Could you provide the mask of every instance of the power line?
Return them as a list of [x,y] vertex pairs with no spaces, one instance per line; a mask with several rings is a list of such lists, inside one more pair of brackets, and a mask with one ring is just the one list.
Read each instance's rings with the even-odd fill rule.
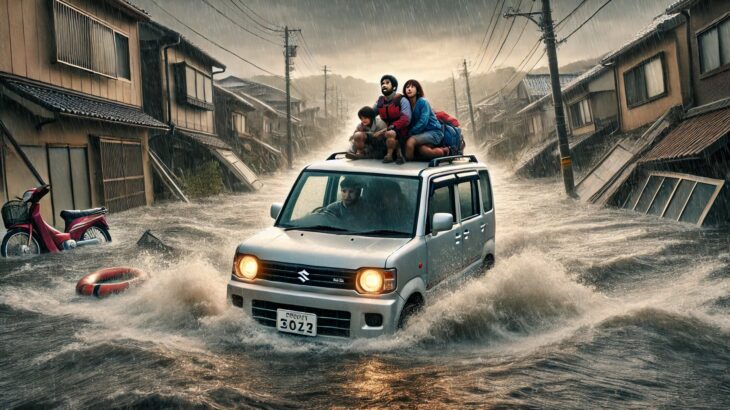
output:
[[[488,44],[491,38],[496,27],[496,22],[495,18],[501,10],[506,0],[502,0],[502,7],[499,6],[499,0],[495,4],[495,8],[492,14],[484,36],[475,56],[475,62],[481,53],[483,60],[482,48],[484,45],[484,52],[485,54],[488,48]],[[491,25],[495,22],[494,26]],[[488,37],[489,41],[487,41]]]
[[[517,38],[517,39],[514,44],[510,48],[508,54],[504,58],[502,62],[506,62],[512,54],[522,38],[524,34],[526,28],[529,22],[529,20],[525,19],[525,23],[522,28],[520,33]],[[527,13],[531,13],[534,7],[535,2],[532,2],[530,9]]]
[[586,0],[581,0],[581,1],[572,11],[568,13],[565,17],[555,24],[555,28],[557,29],[560,25],[568,19],[580,8],[588,1]]
[[280,32],[281,28],[275,24],[263,17],[257,13],[250,7],[247,5],[241,0],[237,1],[244,7],[257,17],[263,21],[270,26],[279,28]]
[[[515,18],[511,20],[510,25],[506,35],[503,39],[501,44],[499,48],[491,62],[489,66],[485,71],[485,72],[489,72],[493,66],[503,49],[510,34],[511,34],[515,22]],[[518,11],[521,5],[522,1],[522,0],[520,0],[517,7]]]
[[610,3],[611,3],[612,0],[607,0],[604,4],[599,7],[596,11],[571,32],[561,40],[560,39],[559,43],[562,43],[566,41],[574,34],[579,30],[587,23],[599,12]]
[[313,56],[310,51],[310,48],[302,32],[298,32],[299,37],[302,41],[305,51],[312,60],[315,66],[320,66],[318,65],[316,60]]
[[277,46],[277,47],[281,46],[281,45],[254,32],[243,26],[234,20],[226,14],[212,4],[207,0],[201,0],[206,4],[213,9],[219,14],[228,20],[241,29],[250,34],[256,37],[269,43]]
[[[252,21],[259,26],[264,29],[270,31],[278,33],[282,31],[280,28],[272,24],[275,28],[270,27],[262,23],[253,17],[239,5],[239,3],[245,7],[250,10],[251,9],[247,6],[240,0],[239,0],[237,4],[234,0],[228,0]],[[252,10],[251,12],[255,14]]]
[[236,57],[242,61],[266,73],[274,76],[279,78],[283,78],[282,76],[274,73],[257,65],[257,64],[242,57],[236,53],[223,46],[212,40],[203,34],[189,26],[174,15],[161,6],[156,0],[149,0],[156,6],[165,13],[171,17],[179,23],[187,28],[202,38],[221,49]]

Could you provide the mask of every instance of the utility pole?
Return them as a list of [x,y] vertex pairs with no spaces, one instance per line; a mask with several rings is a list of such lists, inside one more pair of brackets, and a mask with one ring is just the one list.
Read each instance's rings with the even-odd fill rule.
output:
[[458,106],[456,90],[455,80],[453,72],[452,73],[452,87],[454,102],[454,116],[458,118],[459,113],[458,112]]
[[324,116],[326,120],[328,116],[327,103],[327,74],[328,70],[326,64],[323,69],[324,73]]
[[[566,192],[570,197],[576,197],[573,172],[572,167],[572,160],[566,130],[562,96],[558,67],[558,63],[556,49],[556,40],[550,6],[550,0],[541,0],[542,4],[542,12],[524,13],[515,12],[510,8],[504,16],[505,18],[517,16],[522,16],[528,18],[539,26],[542,31],[548,58],[549,67],[557,133],[559,141],[560,159],[560,164]],[[540,21],[536,20],[533,16],[540,15],[541,17]]]
[[289,60],[293,57],[296,57],[296,46],[290,46],[289,41],[289,36],[292,31],[301,31],[297,29],[289,29],[287,25],[284,30],[285,44],[284,43],[285,66],[286,99],[287,129],[287,151],[288,163],[289,169],[293,167],[292,131],[291,118],[291,102],[290,79],[291,64]]
[[468,103],[471,124],[472,128],[472,132],[474,137],[476,141],[479,141],[473,110],[469,80],[469,76],[466,59],[464,59],[463,62],[464,71],[464,75],[466,82],[466,87]]

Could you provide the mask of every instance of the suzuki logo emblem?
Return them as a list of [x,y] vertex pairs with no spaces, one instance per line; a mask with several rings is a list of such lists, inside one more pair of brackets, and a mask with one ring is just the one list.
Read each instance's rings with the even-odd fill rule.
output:
[[309,280],[309,274],[306,270],[302,270],[298,272],[298,279],[303,283]]

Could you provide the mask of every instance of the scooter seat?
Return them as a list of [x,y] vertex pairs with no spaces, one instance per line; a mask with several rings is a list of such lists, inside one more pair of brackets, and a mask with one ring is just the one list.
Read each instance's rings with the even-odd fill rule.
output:
[[65,210],[61,211],[60,216],[65,220],[71,220],[76,219],[82,217],[100,214],[106,214],[108,210],[104,207],[99,207],[101,208],[96,208],[84,210]]

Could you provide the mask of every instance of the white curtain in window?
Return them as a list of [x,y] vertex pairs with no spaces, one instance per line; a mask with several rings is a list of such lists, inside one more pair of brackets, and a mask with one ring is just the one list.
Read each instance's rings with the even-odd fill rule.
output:
[[700,45],[701,67],[701,71],[704,73],[720,67],[720,63],[718,29],[714,28],[700,35],[699,40]]
[[645,70],[647,93],[647,97],[650,98],[661,94],[665,92],[664,83],[664,77],[661,58],[656,58],[645,65]]
[[721,61],[723,65],[730,63],[730,19],[728,19],[719,25],[719,34],[721,46],[720,55],[721,53]]
[[581,103],[583,119],[584,119],[584,123],[591,123],[592,121],[592,117],[590,109],[590,107],[588,99],[584,99]]

